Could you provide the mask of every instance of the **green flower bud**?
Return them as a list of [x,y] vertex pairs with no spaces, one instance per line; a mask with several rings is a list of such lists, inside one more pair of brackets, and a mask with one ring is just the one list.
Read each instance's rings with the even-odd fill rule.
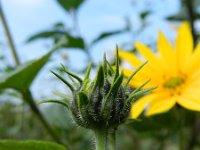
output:
[[77,80],[80,86],[76,88],[70,84],[70,83],[54,72],[53,73],[65,83],[71,90],[73,94],[73,99],[70,106],[74,120],[80,126],[87,128],[94,129],[103,128],[112,129],[117,128],[120,124],[124,123],[129,115],[130,109],[132,102],[148,92],[154,88],[152,88],[141,90],[148,81],[136,89],[131,92],[128,86],[129,82],[132,78],[146,63],[136,69],[133,73],[128,79],[124,80],[123,72],[119,72],[118,50],[117,49],[116,64],[116,69],[114,70],[110,65],[106,59],[105,55],[103,65],[100,65],[97,72],[94,80],[90,80],[89,76],[91,68],[91,64],[88,68],[84,79],[83,80],[74,74],[70,73],[63,65],[63,71],[67,73],[70,77]]

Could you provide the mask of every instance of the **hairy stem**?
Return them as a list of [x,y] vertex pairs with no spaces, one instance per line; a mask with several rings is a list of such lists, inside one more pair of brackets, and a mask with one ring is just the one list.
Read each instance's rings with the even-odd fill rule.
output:
[[95,133],[96,146],[96,150],[107,150],[108,146],[108,141],[107,143],[108,135],[108,130],[106,129],[97,129],[94,131]]
[[108,150],[116,150],[116,132],[114,131],[110,133],[109,138],[110,136],[108,143],[109,141],[109,145],[110,149]]

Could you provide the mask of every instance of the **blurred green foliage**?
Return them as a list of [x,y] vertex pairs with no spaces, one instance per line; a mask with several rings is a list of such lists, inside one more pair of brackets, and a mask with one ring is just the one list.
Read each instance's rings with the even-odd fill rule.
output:
[[52,150],[50,149],[59,150],[67,150],[64,147],[53,143],[47,142],[30,141],[21,142],[13,141],[9,140],[11,141],[6,140],[8,141],[4,140],[6,141],[1,141],[0,144],[0,148],[4,150],[14,150],[12,149],[19,150],[28,150],[26,149],[33,150]]

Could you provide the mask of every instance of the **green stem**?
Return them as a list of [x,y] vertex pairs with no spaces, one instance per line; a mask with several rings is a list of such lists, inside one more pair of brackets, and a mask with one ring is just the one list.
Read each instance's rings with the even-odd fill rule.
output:
[[195,45],[196,43],[197,37],[196,37],[194,25],[195,20],[194,1],[192,0],[185,0],[186,8],[187,18],[191,25],[192,36],[194,40]]
[[108,141],[107,143],[108,135],[108,130],[106,129],[98,129],[94,131],[95,133],[96,146],[96,150],[107,150],[107,149],[108,145],[107,147]]
[[[2,9],[1,0],[0,3],[0,18],[2,22],[3,27],[5,32],[5,34],[7,38],[8,43],[10,47],[11,52],[16,66],[20,65],[20,61],[18,56],[17,53],[16,46],[15,48],[14,42],[12,37],[7,23],[6,18],[4,14],[3,7]],[[24,102],[22,105],[23,109],[22,107],[21,126],[21,137],[23,137],[23,133],[24,121]]]
[[109,140],[109,144],[110,148],[109,150],[116,150],[116,131],[114,130],[115,131],[111,132],[109,138],[110,136]]
[[179,134],[179,150],[184,150],[184,138],[183,129],[180,129]]
[[32,111],[33,111],[40,121],[45,128],[54,140],[56,142],[60,144],[63,144],[61,140],[57,135],[52,129],[49,125],[44,117],[36,105],[32,96],[30,90],[26,89],[28,90],[25,90],[22,94],[23,98],[29,105]]
[[16,50],[11,34],[7,23],[2,7],[0,2],[0,18],[2,22],[3,27],[8,41],[12,54],[16,65],[19,65],[20,63],[19,58],[17,54],[17,50]]
[[70,13],[72,17],[74,26],[74,30],[76,31],[78,36],[81,36],[79,24],[78,19],[77,13],[75,9],[71,9],[70,12]]
[[184,150],[185,145],[186,141],[185,127],[186,119],[185,121],[186,116],[185,111],[183,108],[179,107],[176,109],[178,118],[177,119],[179,123],[178,126],[179,141],[179,148],[180,150]]
[[200,132],[200,120],[198,118],[197,114],[195,114],[195,118],[194,123],[191,129],[191,132],[190,139],[189,139],[187,144],[185,150],[190,150],[194,149],[194,148],[197,143],[198,136]]

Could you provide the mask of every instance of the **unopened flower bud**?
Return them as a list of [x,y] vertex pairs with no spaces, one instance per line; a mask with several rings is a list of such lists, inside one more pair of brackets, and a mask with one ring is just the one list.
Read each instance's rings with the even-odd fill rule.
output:
[[91,68],[91,64],[88,68],[84,79],[83,80],[77,76],[69,72],[63,66],[63,70],[70,76],[75,79],[79,82],[79,87],[75,88],[60,76],[54,72],[53,73],[65,83],[71,90],[73,94],[73,100],[71,104],[71,109],[75,122],[82,127],[94,129],[99,128],[105,128],[109,129],[116,128],[126,120],[129,115],[131,105],[134,100],[148,92],[153,89],[151,88],[143,90],[142,89],[147,82],[131,92],[128,86],[129,82],[132,78],[144,65],[144,64],[138,68],[133,73],[128,79],[124,80],[123,72],[120,73],[119,70],[118,49],[117,51],[116,64],[116,69],[114,70],[110,65],[106,59],[105,55],[103,65],[100,65],[97,72],[94,80],[90,80],[89,76]]

